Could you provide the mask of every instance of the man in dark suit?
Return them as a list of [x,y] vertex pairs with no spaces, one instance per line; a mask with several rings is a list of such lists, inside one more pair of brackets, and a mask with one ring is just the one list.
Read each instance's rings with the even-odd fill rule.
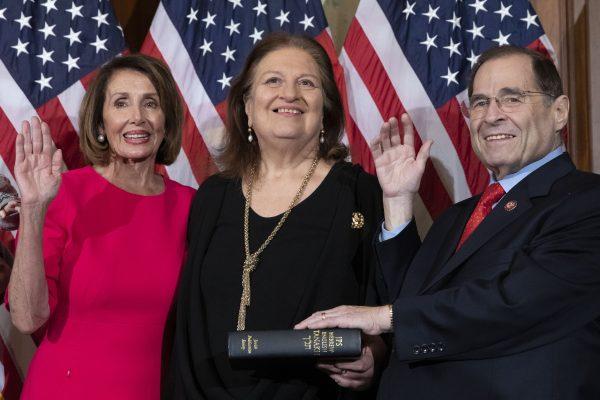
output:
[[[379,386],[378,399],[600,399],[600,192],[600,176],[576,170],[564,148],[560,134],[567,121],[569,104],[553,62],[529,50],[506,46],[483,53],[473,71],[469,108],[472,148],[491,173],[490,185],[483,194],[456,204],[435,221],[422,244],[413,221],[413,198],[419,187],[431,143],[426,141],[416,155],[414,148],[412,126],[406,114],[402,118],[404,136],[402,144],[397,121],[389,120],[371,146],[384,196],[385,221],[376,244],[381,276],[380,291],[390,304],[382,307],[340,307],[315,314],[299,324],[297,328],[357,327],[372,335],[392,331],[393,350]],[[344,385],[344,377],[353,374],[340,363],[336,380]]]

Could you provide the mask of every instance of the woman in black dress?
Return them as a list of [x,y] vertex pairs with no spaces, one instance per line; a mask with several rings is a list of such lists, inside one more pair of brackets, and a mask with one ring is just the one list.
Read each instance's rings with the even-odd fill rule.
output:
[[188,229],[188,259],[182,275],[177,305],[176,328],[167,399],[258,399],[263,400],[361,398],[366,392],[353,392],[371,387],[385,347],[379,337],[367,338],[362,358],[353,362],[324,363],[315,367],[290,363],[252,370],[237,370],[230,365],[226,348],[227,332],[237,330],[288,329],[317,310],[344,304],[375,303],[371,242],[375,226],[382,218],[380,190],[376,179],[358,167],[343,161],[348,149],[340,142],[344,124],[343,110],[329,59],[321,46],[312,39],[280,33],[271,35],[258,44],[249,55],[244,68],[231,88],[228,100],[228,135],[220,161],[223,172],[208,179],[199,189],[192,206]]

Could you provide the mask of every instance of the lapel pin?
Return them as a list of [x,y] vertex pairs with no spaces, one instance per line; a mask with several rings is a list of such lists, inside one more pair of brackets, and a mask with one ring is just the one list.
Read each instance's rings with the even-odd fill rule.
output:
[[504,206],[504,210],[508,212],[512,211],[517,207],[518,203],[516,200],[509,200]]
[[354,229],[359,229],[363,227],[364,225],[364,216],[359,212],[353,212],[352,215],[351,224],[351,228]]

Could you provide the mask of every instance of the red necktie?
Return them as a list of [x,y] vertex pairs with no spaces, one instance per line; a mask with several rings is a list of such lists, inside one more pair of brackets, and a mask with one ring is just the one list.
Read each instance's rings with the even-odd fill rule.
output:
[[458,244],[457,249],[458,250],[477,227],[491,211],[493,205],[501,199],[505,192],[501,185],[497,182],[488,186],[483,193],[468,221]]

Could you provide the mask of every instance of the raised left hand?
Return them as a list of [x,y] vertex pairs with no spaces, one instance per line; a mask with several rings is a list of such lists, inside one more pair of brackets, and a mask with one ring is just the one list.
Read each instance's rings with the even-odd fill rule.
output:
[[363,346],[361,356],[359,359],[352,361],[338,361],[326,362],[317,364],[318,368],[330,376],[339,386],[356,390],[366,390],[371,386],[375,377],[380,369],[382,363],[385,358],[386,346],[382,339],[378,336],[363,335]]

